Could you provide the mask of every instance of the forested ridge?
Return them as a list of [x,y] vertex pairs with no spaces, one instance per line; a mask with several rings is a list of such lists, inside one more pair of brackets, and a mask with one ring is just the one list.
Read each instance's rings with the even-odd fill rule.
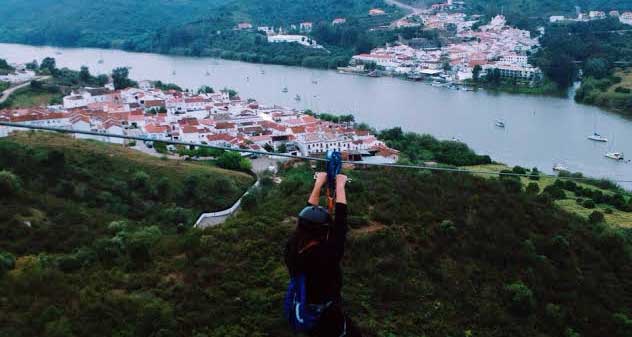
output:
[[[213,203],[226,194],[213,180],[233,181],[238,187],[250,180],[235,173],[224,176],[210,175],[208,184],[196,198],[179,198],[191,186],[187,181],[205,170],[189,163],[176,164],[155,158],[147,163],[107,145],[73,141],[73,152],[62,146],[66,137],[39,138],[28,133],[18,139],[0,139],[0,205],[0,336],[293,336],[282,319],[282,299],[288,277],[281,258],[284,244],[309,193],[314,171],[300,162],[281,168],[279,185],[268,174],[261,179],[261,187],[244,200],[242,212],[219,227],[199,231],[190,227],[190,218],[172,215],[204,204]],[[505,177],[489,179],[470,175],[438,173],[416,170],[375,169],[347,171],[354,178],[348,187],[351,232],[344,262],[344,300],[367,336],[628,336],[632,333],[632,235],[629,230],[607,226],[598,215],[587,221],[554,207],[549,192],[526,191],[518,179]],[[441,146],[421,137],[402,140],[391,131],[393,142],[428,144],[427,152],[443,151]],[[162,177],[169,177],[169,194],[160,194]],[[130,206],[141,207],[144,202],[157,205],[132,211]]]

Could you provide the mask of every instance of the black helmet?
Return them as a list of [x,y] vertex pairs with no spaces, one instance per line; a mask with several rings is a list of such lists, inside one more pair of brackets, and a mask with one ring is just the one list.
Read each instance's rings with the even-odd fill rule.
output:
[[324,207],[318,206],[313,206],[311,205],[304,208],[299,214],[299,218],[298,225],[302,228],[308,231],[318,231],[323,230],[329,228],[331,221],[331,217],[328,212]]

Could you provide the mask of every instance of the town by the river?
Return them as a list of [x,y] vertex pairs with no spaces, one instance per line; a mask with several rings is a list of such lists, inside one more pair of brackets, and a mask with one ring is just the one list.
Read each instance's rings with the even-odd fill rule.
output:
[[[615,180],[632,180],[632,164],[605,158],[606,152],[621,152],[632,157],[632,120],[599,108],[575,103],[571,95],[567,98],[520,95],[482,91],[460,91],[392,78],[373,78],[340,74],[334,71],[314,70],[304,68],[256,64],[207,58],[199,58],[133,53],[116,50],[84,49],[68,49],[8,44],[0,44],[0,57],[10,62],[25,62],[46,57],[55,57],[58,66],[76,69],[85,64],[95,74],[108,73],[115,67],[130,66],[130,77],[137,80],[151,79],[174,83],[186,88],[195,89],[205,84],[217,89],[228,88],[237,89],[242,97],[252,97],[267,103],[336,114],[353,114],[357,119],[379,129],[401,126],[404,130],[430,134],[441,139],[459,139],[481,154],[489,154],[495,161],[526,167],[535,167],[550,173],[557,163],[591,177],[603,177]],[[586,138],[596,131],[610,139],[608,143],[594,142]],[[497,119],[505,122],[504,129],[494,125]],[[632,183],[620,184],[632,189]]]

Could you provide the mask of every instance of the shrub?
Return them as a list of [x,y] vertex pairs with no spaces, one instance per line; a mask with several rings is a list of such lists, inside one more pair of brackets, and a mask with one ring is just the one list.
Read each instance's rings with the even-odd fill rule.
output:
[[453,221],[449,220],[443,220],[440,224],[439,226],[440,232],[449,237],[453,237],[456,233],[457,229]]
[[584,208],[592,209],[596,206],[594,201],[591,199],[586,199],[582,204]]
[[595,224],[604,222],[605,220],[604,214],[598,211],[595,211],[590,214],[588,219],[591,224]]
[[527,185],[526,192],[529,194],[537,194],[540,192],[540,188],[538,184],[532,182]]
[[540,174],[539,170],[535,167],[531,170],[529,179],[532,180],[536,180],[536,181],[540,179]]
[[240,154],[237,152],[224,152],[217,160],[217,164],[221,167],[226,169],[235,170],[239,170],[241,167],[242,161],[241,163],[242,158]]
[[535,308],[536,302],[533,293],[524,283],[520,282],[515,282],[517,283],[512,283],[505,286],[505,291],[511,310],[516,314],[524,316],[529,315]]
[[632,92],[632,90],[631,89],[619,86],[617,87],[616,87],[614,91],[618,93],[629,94]]
[[0,171],[0,197],[9,197],[15,195],[21,191],[21,183],[19,178],[14,174],[8,171]]
[[548,186],[542,191],[549,194],[554,200],[564,199],[566,196],[565,192],[556,184]]
[[519,166],[515,166],[514,168],[513,166],[512,172],[518,174],[525,174],[527,173],[526,169]]

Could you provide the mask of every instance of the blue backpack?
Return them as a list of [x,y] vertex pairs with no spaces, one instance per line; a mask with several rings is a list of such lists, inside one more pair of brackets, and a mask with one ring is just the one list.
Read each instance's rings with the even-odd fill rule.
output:
[[285,316],[292,328],[298,332],[307,332],[313,329],[318,322],[323,311],[332,304],[330,302],[320,305],[308,304],[307,302],[306,279],[303,273],[291,278],[288,286],[285,298],[284,308]]

